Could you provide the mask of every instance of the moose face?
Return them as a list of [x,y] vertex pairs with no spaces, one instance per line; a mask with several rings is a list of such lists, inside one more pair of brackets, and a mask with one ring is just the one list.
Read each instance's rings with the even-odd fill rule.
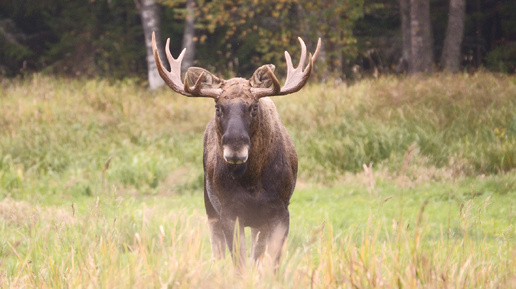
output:
[[249,150],[251,146],[251,139],[256,129],[256,120],[259,108],[257,100],[241,98],[235,98],[231,99],[222,99],[216,102],[216,107],[215,120],[220,143],[223,151],[223,158],[227,163],[239,165],[245,163],[248,159]]
[[248,80],[241,78],[235,78],[228,80],[221,80],[204,69],[198,68],[190,68],[187,73],[187,82],[197,81],[200,76],[201,80],[198,84],[202,89],[220,89],[220,94],[215,100],[215,120],[218,139],[221,148],[224,161],[230,165],[242,165],[246,163],[248,159],[253,137],[259,126],[259,116],[260,112],[259,99],[251,92],[254,89],[266,88],[272,84],[272,80],[268,72],[270,70],[274,71],[274,65],[266,65],[261,67],[254,73],[252,78]]

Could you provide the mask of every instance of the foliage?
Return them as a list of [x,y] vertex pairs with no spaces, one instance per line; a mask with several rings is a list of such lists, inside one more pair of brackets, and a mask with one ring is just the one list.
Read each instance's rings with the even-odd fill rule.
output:
[[[279,65],[285,62],[283,51],[288,49],[291,54],[296,54],[299,50],[297,36],[302,37],[307,43],[310,48],[314,47],[319,36],[324,39],[324,49],[326,55],[319,62],[321,67],[328,67],[328,71],[340,71],[342,65],[341,61],[343,56],[354,57],[357,53],[354,39],[351,30],[356,20],[362,16],[363,0],[306,1],[302,0],[264,1],[248,0],[230,1],[216,0],[214,1],[197,1],[196,18],[198,38],[199,62],[206,62],[205,66],[214,66],[214,70],[225,72],[229,75],[249,75],[259,66],[265,63],[273,63]],[[160,1],[182,11],[180,1]],[[333,29],[337,25],[340,29]],[[180,12],[178,16],[184,15]]]
[[52,33],[59,36],[59,41],[51,47],[45,55],[53,64],[50,68],[57,72],[80,76],[84,74],[88,76],[108,76],[113,78],[142,76],[134,73],[143,70],[145,53],[141,51],[142,35],[142,29],[139,23],[139,15],[135,9],[133,1],[121,0],[114,1],[76,1],[64,4],[53,11],[49,11],[46,17],[54,19],[51,26]]
[[506,45],[501,45],[494,49],[489,52],[486,56],[486,65],[490,70],[499,72],[504,73],[514,73],[516,70],[516,45],[508,44],[504,44]]
[[[373,74],[393,72],[401,53],[399,6],[397,0],[339,0],[323,1],[293,0],[269,1],[243,0],[235,1],[213,0],[198,0],[196,8],[196,39],[197,43],[196,64],[226,76],[247,76],[264,63],[276,64],[280,76],[284,74],[284,60],[283,51],[287,50],[296,56],[299,48],[296,38],[300,36],[305,40],[310,50],[314,49],[318,37],[323,38],[323,49],[317,63],[318,78],[324,80],[333,78],[348,79],[361,78],[363,72]],[[145,58],[146,53],[139,13],[133,0],[81,0],[75,1],[59,0],[0,1],[0,75],[9,77],[43,71],[48,73],[69,76],[106,77],[112,79],[135,77],[142,79],[147,75]],[[514,5],[512,1],[494,0],[468,1],[463,53],[464,57],[463,66],[468,69],[476,69],[484,64],[489,70],[513,72],[514,56],[512,52],[516,35],[514,31]],[[179,55],[185,17],[185,0],[158,0],[162,5],[162,37],[172,39],[171,49],[174,55]],[[433,29],[435,43],[434,50],[436,56],[440,55],[448,13],[448,0],[431,0]]]
[[52,73],[70,76],[106,76],[112,78],[132,77],[145,75],[145,46],[142,50],[143,34],[138,13],[132,0],[95,1],[83,0],[77,1],[55,0],[47,1],[15,1],[10,4],[2,4],[3,8],[0,18],[14,19],[18,29],[23,29],[23,34],[19,37],[19,42],[23,49],[21,54],[18,46],[7,47],[5,54],[0,54],[0,61],[8,60],[10,54],[16,55],[20,60],[16,63],[8,64],[6,74],[10,76],[17,73],[12,68],[21,66],[20,61],[27,61],[26,70],[45,70]]
[[308,41],[310,47],[314,47],[315,41],[320,36],[324,39],[323,57],[319,62],[322,67],[328,67],[329,71],[339,71],[342,65],[341,58],[344,54],[352,58],[355,53],[354,45],[356,41],[351,32],[354,22],[361,17],[363,2],[358,0],[312,1],[259,1],[250,0],[237,2],[231,7],[226,7],[217,3],[225,1],[217,1],[211,2],[217,11],[206,13],[210,15],[220,15],[209,23],[210,27],[226,25],[225,39],[231,41],[229,45],[241,43],[252,43],[257,54],[250,57],[241,57],[244,61],[238,62],[248,66],[247,61],[254,67],[262,63],[284,63],[282,51],[288,48],[295,56],[299,48],[295,37],[299,36]]

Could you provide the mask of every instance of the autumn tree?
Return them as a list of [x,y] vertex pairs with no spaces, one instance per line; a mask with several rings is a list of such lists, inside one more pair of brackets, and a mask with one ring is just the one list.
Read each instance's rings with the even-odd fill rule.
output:
[[[330,0],[326,1],[294,0],[265,1],[251,0],[239,0],[235,1],[213,0],[199,5],[199,26],[204,27],[199,36],[200,41],[208,40],[213,47],[218,47],[216,54],[223,56],[218,59],[227,70],[232,70],[238,73],[250,73],[263,63],[273,63],[278,65],[279,75],[283,73],[284,52],[287,48],[294,54],[299,52],[297,41],[298,36],[303,38],[308,47],[313,47],[320,36],[323,40],[323,45],[316,69],[321,70],[326,67],[322,75],[332,74],[336,76],[342,76],[345,62],[357,55],[356,40],[353,35],[352,30],[355,21],[363,15],[363,0]],[[214,41],[219,45],[213,45]]]
[[350,59],[354,59],[358,55],[357,40],[352,32],[356,21],[363,16],[364,5],[364,1],[346,0],[314,1],[305,0],[298,2],[299,10],[299,15],[304,24],[300,28],[300,35],[306,35],[308,39],[315,39],[322,37],[324,45],[321,53],[321,57],[318,63],[324,70],[323,75],[329,74],[333,77],[344,78],[344,71],[345,71]]
[[[440,64],[445,70],[448,65],[446,59],[461,60],[459,56],[446,56],[462,52],[467,53],[468,69],[483,66],[490,70],[511,73],[516,71],[516,50],[514,44],[516,40],[516,1],[498,0],[481,0],[465,1],[466,9],[461,46],[461,33],[452,32],[455,4],[459,0],[432,0],[432,28],[426,15],[414,16],[418,29],[411,29],[411,9],[427,8],[429,0],[310,0],[196,0],[193,17],[187,17],[187,0],[157,0],[161,26],[154,22],[154,28],[148,29],[135,2],[142,8],[148,0],[44,0],[0,1],[0,77],[12,77],[38,71],[69,77],[100,77],[114,79],[129,77],[147,79],[149,71],[155,71],[151,53],[146,52],[145,39],[151,39],[148,31],[161,29],[171,40],[170,48],[175,57],[182,49],[181,41],[193,40],[195,48],[188,48],[187,52],[195,52],[195,62],[215,72],[248,76],[262,63],[275,63],[279,77],[284,73],[284,51],[288,50],[293,54],[300,52],[296,37],[304,38],[309,49],[313,49],[318,37],[322,38],[323,46],[317,62],[315,76],[320,78],[341,77],[354,65],[366,65],[361,59],[371,50],[378,51],[386,72],[402,55],[408,64],[411,59],[434,64],[420,56],[412,57],[411,47],[430,47],[424,54],[429,55],[442,49]],[[403,49],[397,39],[400,26],[400,14],[402,19]],[[454,53],[448,53],[448,47],[455,47]],[[422,50],[415,50],[414,55],[420,55]],[[431,39],[421,46],[422,39]],[[446,18],[450,18],[447,33]],[[433,45],[431,35],[437,36]],[[163,41],[158,46],[165,48]],[[417,37],[411,39],[411,32]]]

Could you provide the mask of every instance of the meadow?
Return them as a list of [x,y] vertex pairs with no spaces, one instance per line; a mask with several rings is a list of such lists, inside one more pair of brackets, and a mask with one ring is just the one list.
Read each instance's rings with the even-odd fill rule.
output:
[[135,80],[120,81],[59,79],[38,75],[22,80],[3,80],[0,87],[0,288],[516,288],[516,173],[516,77],[479,72],[475,74],[447,75],[402,78],[388,77],[360,81],[351,85],[329,83],[311,84],[296,94],[274,98],[278,110],[296,145],[299,157],[298,185],[291,201],[291,228],[280,267],[276,273],[269,269],[266,259],[256,266],[249,262],[245,272],[237,272],[230,259],[214,261],[211,255],[202,191],[202,137],[205,126],[214,113],[213,100],[183,97],[163,88],[152,93]]

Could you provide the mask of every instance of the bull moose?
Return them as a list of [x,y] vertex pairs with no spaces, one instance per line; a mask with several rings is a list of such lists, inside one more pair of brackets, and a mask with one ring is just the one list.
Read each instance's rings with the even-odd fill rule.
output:
[[164,68],[158,53],[153,32],[152,42],[153,52],[159,73],[165,82],[173,91],[189,97],[207,97],[215,99],[215,115],[207,125],[204,135],[203,165],[204,169],[204,200],[209,226],[212,252],[215,258],[223,258],[228,247],[235,262],[240,265],[245,265],[246,249],[244,227],[251,227],[252,242],[251,255],[256,261],[266,253],[278,264],[282,248],[289,231],[289,202],[296,184],[298,165],[296,150],[288,133],[281,121],[270,96],[285,95],[299,91],[308,81],[321,45],[319,38],[315,53],[308,56],[308,63],[305,68],[307,49],[302,39],[298,38],[301,45],[301,55],[298,67],[294,69],[289,53],[285,52],[287,75],[285,83],[282,87],[274,74],[275,65],[270,64],[264,65],[257,69],[249,80],[241,78],[221,79],[202,68],[192,67],[187,70],[184,83],[181,79],[181,62],[186,50],[184,49],[177,59],[173,58],[169,50],[170,38],[166,43],[166,55],[170,65],[170,71]]

